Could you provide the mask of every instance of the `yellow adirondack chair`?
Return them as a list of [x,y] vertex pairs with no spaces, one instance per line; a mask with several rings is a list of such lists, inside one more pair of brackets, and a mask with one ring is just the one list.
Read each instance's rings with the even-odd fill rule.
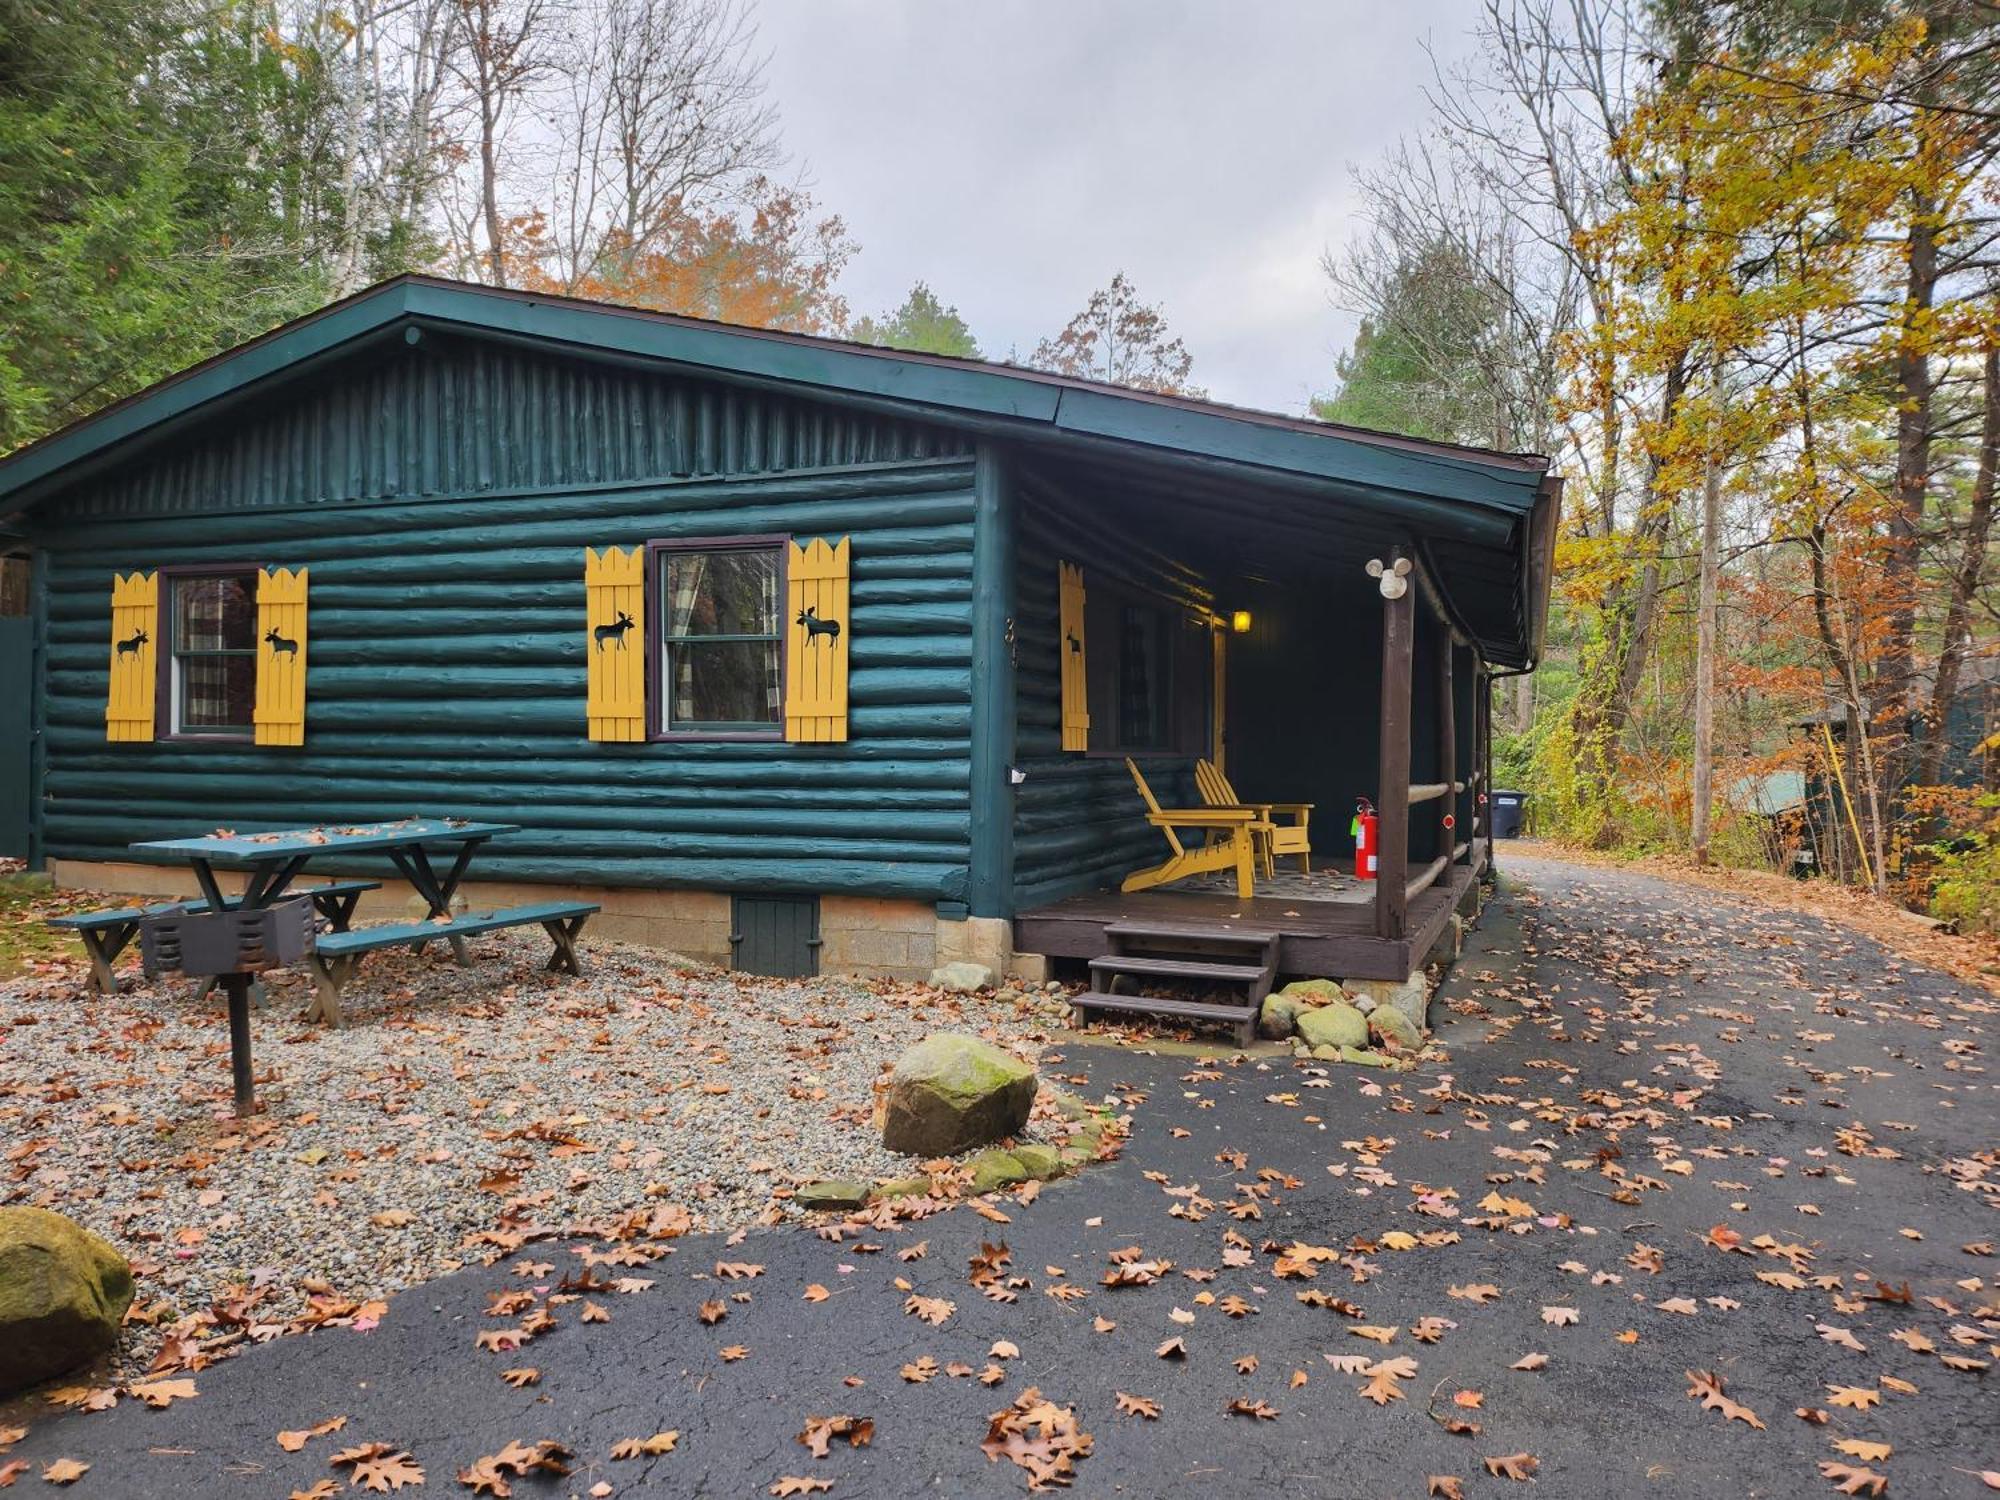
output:
[[[1248,899],[1254,895],[1254,849],[1249,828],[1257,814],[1245,807],[1209,807],[1186,809],[1162,809],[1136,763],[1127,756],[1126,765],[1147,808],[1147,821],[1162,831],[1173,853],[1163,864],[1133,872],[1122,881],[1121,891],[1131,892],[1159,886],[1194,874],[1234,868],[1239,898]],[[1204,844],[1192,848],[1182,843],[1180,832],[1198,831],[1207,835]]]
[[[1214,808],[1233,807],[1250,809],[1256,816],[1248,826],[1264,876],[1275,876],[1277,856],[1297,855],[1302,873],[1311,874],[1309,820],[1313,803],[1256,803],[1239,798],[1223,771],[1205,758],[1196,762],[1197,784],[1205,802]],[[1280,816],[1294,821],[1279,822]]]

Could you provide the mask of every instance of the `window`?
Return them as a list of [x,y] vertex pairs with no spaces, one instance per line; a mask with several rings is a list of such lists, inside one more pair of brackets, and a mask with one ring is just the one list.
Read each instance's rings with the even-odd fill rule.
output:
[[170,729],[172,735],[247,739],[253,736],[256,689],[256,571],[248,569],[169,576],[165,600]]
[[1120,607],[1120,627],[1117,642],[1117,708],[1118,744],[1123,747],[1156,748],[1169,744],[1169,707],[1171,699],[1172,622],[1165,608],[1128,602]]
[[663,734],[781,736],[784,730],[781,615],[784,585],[782,541],[753,541],[658,545],[657,578],[661,632],[658,727]]
[[1091,754],[1207,755],[1212,742],[1210,723],[1213,676],[1213,636],[1207,617],[1160,597],[1117,584],[1101,584],[1092,588],[1086,600],[1087,686],[1091,724]]

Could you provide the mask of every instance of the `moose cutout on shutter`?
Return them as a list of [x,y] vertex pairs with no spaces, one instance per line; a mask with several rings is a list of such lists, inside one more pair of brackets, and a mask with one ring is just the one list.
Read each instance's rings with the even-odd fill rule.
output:
[[158,575],[136,571],[126,576],[114,576],[111,609],[112,652],[106,710],[106,738],[110,741],[152,741],[155,737],[155,698],[158,659],[150,631],[158,627]]
[[1061,749],[1066,752],[1088,750],[1090,721],[1084,637],[1086,596],[1082,569],[1077,565],[1065,562],[1059,563],[1059,605],[1061,709]]
[[587,702],[588,738],[603,742],[638,742],[647,738],[645,643],[645,549],[608,546],[599,552],[587,547],[585,573],[587,608]]
[[790,620],[785,643],[785,740],[806,743],[842,742],[848,739],[848,690],[850,537],[833,544],[818,537],[806,545],[789,542],[787,561],[787,615]]
[[257,580],[257,613],[260,636],[256,671],[254,739],[258,745],[303,745],[307,664],[307,568],[261,570]]

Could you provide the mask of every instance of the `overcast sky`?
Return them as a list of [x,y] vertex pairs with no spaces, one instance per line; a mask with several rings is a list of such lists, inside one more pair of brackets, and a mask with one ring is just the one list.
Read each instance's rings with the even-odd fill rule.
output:
[[1194,356],[1194,379],[1217,399],[1295,414],[1331,384],[1334,357],[1352,335],[1354,318],[1332,306],[1317,262],[1324,247],[1341,243],[1355,206],[1350,171],[1423,123],[1428,43],[1443,58],[1462,54],[1477,0],[759,0],[758,19],[786,144],[825,208],[842,214],[862,248],[842,282],[855,315],[893,308],[919,277],[963,314],[989,356],[1026,355],[1123,267],[1144,299],[1159,304]]

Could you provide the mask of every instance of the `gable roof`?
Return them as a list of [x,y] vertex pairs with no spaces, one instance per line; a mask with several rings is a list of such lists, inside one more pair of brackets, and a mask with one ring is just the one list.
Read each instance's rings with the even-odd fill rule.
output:
[[1502,659],[1532,659],[1538,647],[1547,558],[1555,489],[1546,457],[1487,451],[1149,392],[1009,365],[914,352],[412,274],[377,284],[158,382],[0,459],[0,521],[49,499],[90,475],[359,351],[433,330],[727,377],[853,404],[917,414],[1006,440],[1177,461],[1324,494],[1327,499],[1405,520],[1420,535],[1509,557],[1521,592],[1523,637]]

